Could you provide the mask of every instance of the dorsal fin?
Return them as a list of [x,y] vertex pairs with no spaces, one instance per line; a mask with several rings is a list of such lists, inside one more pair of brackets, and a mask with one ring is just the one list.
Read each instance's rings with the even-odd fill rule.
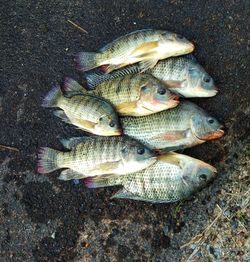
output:
[[88,91],[76,81],[73,79],[68,77],[67,76],[64,80],[62,88],[63,91],[65,95],[72,93],[85,93]]
[[92,139],[91,137],[87,137],[81,136],[83,137],[73,137],[68,139],[62,138],[64,139],[60,139],[60,141],[65,148],[70,149],[71,149],[78,144],[82,142],[87,140],[88,139]]

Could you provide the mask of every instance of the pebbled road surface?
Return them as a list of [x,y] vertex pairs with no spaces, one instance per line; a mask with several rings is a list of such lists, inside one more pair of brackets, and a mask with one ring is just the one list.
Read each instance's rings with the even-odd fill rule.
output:
[[[249,12],[249,1],[216,1],[164,0],[110,1],[105,0],[51,1],[5,1],[1,0],[0,7],[0,144],[17,148],[17,151],[0,147],[0,261],[175,261],[186,260],[192,252],[192,248],[179,248],[202,231],[213,214],[216,204],[221,204],[220,191],[230,184],[229,176],[235,172],[239,157],[247,157],[239,151],[245,150],[250,130],[249,125],[249,51],[247,43]],[[185,151],[186,153],[214,164],[219,170],[218,178],[207,188],[189,200],[182,203],[158,205],[154,205],[130,201],[108,200],[118,188],[91,190],[87,189],[80,183],[76,185],[70,182],[57,181],[58,172],[48,176],[38,175],[35,170],[37,147],[48,146],[63,149],[57,138],[83,134],[54,117],[49,110],[41,108],[41,100],[54,82],[61,82],[64,76],[70,76],[82,82],[82,76],[75,70],[72,57],[74,53],[84,50],[93,51],[121,35],[142,28],[158,28],[178,32],[197,44],[195,54],[198,60],[214,78],[220,91],[216,97],[208,99],[192,99],[226,125],[227,135],[222,139]],[[211,251],[211,258],[202,253],[194,261],[215,261],[218,257]],[[73,20],[89,32],[85,34],[68,23],[67,19]],[[222,258],[234,259],[238,251],[234,250],[229,253],[222,250]]]

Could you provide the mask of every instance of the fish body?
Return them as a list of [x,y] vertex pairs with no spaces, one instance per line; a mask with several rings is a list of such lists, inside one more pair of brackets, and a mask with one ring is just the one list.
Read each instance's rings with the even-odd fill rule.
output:
[[160,203],[173,202],[184,199],[203,187],[215,177],[216,173],[216,169],[208,164],[204,162],[185,155],[184,155],[171,152],[164,155],[161,155],[155,163],[146,169],[135,173],[122,176],[115,176],[108,178],[97,177],[84,179],[85,185],[90,188],[95,188],[109,186],[121,185],[124,187],[111,198],[121,198],[145,201],[155,203]]
[[194,50],[194,45],[189,41],[183,37],[174,33],[162,30],[144,29],[146,30],[138,30],[120,37],[115,40],[101,49],[96,53],[86,52],[82,52],[77,55],[76,58],[78,69],[82,71],[86,71],[103,65],[107,65],[105,71],[109,72],[127,65],[139,62],[142,70],[144,71],[154,66],[158,60],[173,56],[176,56],[189,53]]
[[[160,80],[164,82],[171,92],[181,96],[189,98],[194,97],[211,97],[216,95],[218,91],[212,78],[198,62],[193,58],[195,57],[189,55],[189,58],[185,56],[178,57],[174,57],[159,61],[153,68],[147,70],[146,73],[150,74]],[[89,88],[93,88],[105,81],[126,75],[139,73],[142,72],[139,64],[135,64],[127,67],[123,69],[118,70],[108,74],[106,74],[100,71],[93,73],[88,74],[86,77]]]
[[110,174],[117,174],[121,175],[141,170],[153,164],[156,160],[154,153],[144,145],[128,137],[117,137],[84,137],[72,138],[68,140],[62,140],[63,145],[71,151],[67,152],[62,152],[49,148],[41,148],[38,157],[38,173],[49,173],[55,170],[63,168],[65,169],[60,175],[59,179],[63,180],[78,179],[92,176]]
[[134,138],[150,147],[154,149],[165,149],[169,151],[183,149],[197,145],[209,140],[220,138],[224,133],[222,126],[216,119],[210,116],[201,108],[190,102],[184,101],[176,107],[170,110],[163,111],[149,116],[144,116],[135,118],[131,117],[126,117],[120,118],[124,134]]
[[119,122],[118,117],[115,110],[111,104],[103,99],[97,97],[90,94],[79,94],[72,96],[65,97],[62,93],[60,87],[56,86],[51,90],[45,98],[43,102],[43,107],[57,107],[62,110],[56,110],[54,114],[59,117],[66,122],[74,125],[85,131],[98,135],[106,136],[110,136],[121,135],[122,131]]
[[64,91],[69,92],[77,92],[77,91],[101,97],[110,102],[115,108],[119,115],[124,116],[139,116],[148,115],[177,106],[179,102],[177,95],[171,93],[166,86],[157,79],[151,75],[142,73],[137,75],[130,75],[119,77],[115,79],[110,80],[100,84],[95,89],[91,91],[87,91],[75,81],[67,77],[64,83]]

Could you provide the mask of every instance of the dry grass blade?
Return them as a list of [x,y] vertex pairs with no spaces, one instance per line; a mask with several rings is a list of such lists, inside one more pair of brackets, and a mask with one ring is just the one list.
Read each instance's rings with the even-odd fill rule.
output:
[[13,147],[2,145],[0,145],[0,149],[5,150],[7,150],[19,152],[19,149]]
[[87,31],[75,23],[68,19],[67,21],[75,27],[81,31],[88,34],[88,31]]

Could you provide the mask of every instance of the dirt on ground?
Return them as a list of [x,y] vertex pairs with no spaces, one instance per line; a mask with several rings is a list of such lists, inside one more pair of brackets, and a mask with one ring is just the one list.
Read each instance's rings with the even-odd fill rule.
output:
[[[149,0],[106,1],[102,0],[54,1],[5,1],[1,0],[0,11],[0,50],[1,54],[0,65],[0,255],[0,261],[207,261],[250,261],[249,220],[250,222],[249,159],[250,107],[248,26],[250,1],[231,1]],[[192,100],[214,116],[225,125],[226,135],[220,140],[206,143],[185,151],[184,153],[211,163],[218,169],[218,175],[214,182],[188,200],[172,204],[154,204],[125,200],[109,200],[119,187],[92,190],[84,187],[83,183],[63,182],[57,179],[59,172],[48,175],[39,175],[36,171],[36,151],[41,146],[48,146],[62,150],[59,138],[83,135],[83,133],[55,118],[51,111],[41,107],[41,100],[55,82],[60,83],[66,75],[83,83],[84,77],[74,68],[73,55],[80,51],[94,51],[121,35],[141,28],[153,28],[166,29],[183,35],[196,43],[195,56],[216,81],[219,91],[218,96],[207,99],[203,98]],[[83,32],[72,25],[67,20],[75,22],[88,32]]]

